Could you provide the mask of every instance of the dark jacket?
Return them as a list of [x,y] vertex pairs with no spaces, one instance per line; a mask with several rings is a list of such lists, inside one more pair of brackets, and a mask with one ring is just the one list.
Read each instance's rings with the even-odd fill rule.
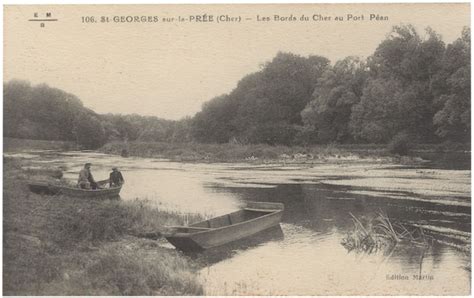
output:
[[109,179],[109,183],[111,187],[114,186],[119,186],[123,184],[124,183],[124,179],[121,173],[122,172],[116,171],[118,172],[111,172],[110,175]]

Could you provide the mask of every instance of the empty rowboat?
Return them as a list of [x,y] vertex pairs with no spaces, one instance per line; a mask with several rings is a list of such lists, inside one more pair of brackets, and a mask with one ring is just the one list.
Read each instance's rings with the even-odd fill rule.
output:
[[[57,185],[45,182],[31,182],[27,185],[31,191],[36,193],[55,194],[61,194],[67,196],[85,198],[113,198],[118,197],[121,190],[122,186],[106,188],[94,189],[96,190],[88,189],[83,189],[72,187]],[[109,180],[103,180],[97,182],[98,185],[104,187],[106,186]]]
[[196,223],[188,226],[170,227],[170,232],[165,234],[166,239],[177,248],[183,251],[198,251],[222,245],[251,236],[261,231],[277,226],[281,221],[284,205],[280,203],[260,202],[248,202],[245,208],[235,212]]

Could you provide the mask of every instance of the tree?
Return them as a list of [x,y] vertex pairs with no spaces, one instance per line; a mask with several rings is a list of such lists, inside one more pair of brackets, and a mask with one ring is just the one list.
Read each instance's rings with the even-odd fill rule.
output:
[[106,141],[105,136],[105,132],[101,122],[95,115],[91,115],[87,113],[82,113],[75,119],[74,124],[73,133],[75,136],[76,143],[80,145],[85,149],[96,149],[104,145]]
[[416,97],[416,92],[404,89],[399,81],[394,79],[370,79],[364,89],[360,103],[353,107],[350,124],[350,128],[355,138],[373,143],[387,143],[395,135],[401,131],[410,130],[411,126],[410,119],[410,102],[414,102]]
[[[238,84],[237,88],[231,92],[230,96],[237,102],[236,114],[232,121],[236,139],[243,142],[281,144],[292,144],[296,135],[296,127],[302,124],[301,112],[311,99],[318,79],[327,67],[329,62],[326,58],[318,56],[303,57],[288,53],[278,53],[273,60],[263,65],[260,71],[244,77]],[[277,125],[280,129],[271,129],[271,125]]]
[[236,107],[235,103],[229,95],[221,95],[204,104],[201,112],[196,114],[192,121],[192,134],[197,141],[208,143],[216,142],[217,143],[227,143],[234,134],[234,129],[232,124],[232,120],[235,115]]
[[312,100],[301,113],[304,124],[311,131],[315,134],[314,139],[321,143],[336,142],[344,142],[351,141],[351,136],[348,125],[350,120],[352,106],[359,102],[366,79],[368,74],[365,68],[365,63],[357,57],[349,57],[337,62],[333,67],[326,70],[319,80],[314,91]]
[[122,140],[131,141],[137,139],[138,135],[138,128],[132,125],[130,121],[128,121],[125,117],[121,116],[117,116],[113,121],[114,128],[117,130],[119,138]]
[[368,63],[370,74],[360,102],[354,106],[350,125],[352,134],[359,140],[374,142],[388,142],[391,137],[400,132],[404,132],[420,141],[433,141],[435,136],[432,121],[435,111],[434,104],[433,83],[436,79],[436,75],[441,68],[441,62],[444,52],[444,44],[436,33],[428,27],[424,38],[420,37],[412,25],[406,26],[395,26],[388,38],[379,45],[372,57],[368,58]]
[[14,80],[4,84],[5,136],[25,138],[53,140],[73,140],[72,130],[73,122],[76,114],[84,109],[79,99],[73,95],[58,89],[50,87],[44,84],[35,86],[31,86],[29,82]]
[[110,114],[98,115],[93,111],[83,106],[82,102],[74,95],[59,89],[43,84],[32,86],[29,82],[16,80],[4,83],[4,135],[10,137],[50,140],[60,140],[75,141],[86,148],[91,149],[96,148],[108,141],[132,141],[138,139],[144,141],[190,141],[190,120],[176,121],[161,119],[157,117],[148,117],[137,115],[116,115]]
[[20,128],[25,119],[27,107],[31,100],[31,85],[28,81],[13,80],[3,84],[4,112],[4,135],[8,137],[20,137],[21,135]]
[[175,121],[173,127],[172,134],[170,137],[170,141],[172,142],[179,143],[183,143],[192,141],[191,129],[192,121],[191,117],[188,116],[178,121]]
[[462,37],[448,46],[442,62],[442,71],[437,80],[445,83],[441,86],[440,90],[436,99],[436,103],[440,108],[433,118],[433,122],[437,129],[436,134],[444,139],[462,142],[470,141],[470,109],[471,79],[470,74],[471,70],[470,63],[470,28],[463,28]]

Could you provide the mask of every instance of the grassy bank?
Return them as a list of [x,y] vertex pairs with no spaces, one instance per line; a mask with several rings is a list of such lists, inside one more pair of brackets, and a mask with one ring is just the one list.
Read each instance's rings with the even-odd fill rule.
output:
[[21,139],[12,138],[4,137],[3,140],[3,146],[4,152],[20,151],[25,150],[74,150],[79,148],[74,142],[62,141],[39,140]]
[[323,161],[327,159],[340,159],[379,158],[387,158],[390,156],[382,145],[317,145],[305,147],[299,146],[273,146],[262,144],[254,144],[244,145],[227,143],[223,144],[178,143],[144,142],[131,142],[127,144],[119,142],[113,142],[107,144],[100,149],[101,152],[112,154],[121,154],[124,149],[132,156],[161,158],[165,158],[178,161],[198,161],[221,162],[238,162],[242,161],[249,162],[287,162],[291,163]]
[[195,276],[196,266],[193,261],[173,250],[158,246],[157,241],[141,237],[145,235],[158,238],[165,225],[183,224],[180,216],[151,208],[143,201],[126,202],[109,200],[99,201],[58,196],[44,196],[30,193],[25,183],[29,180],[29,173],[21,168],[19,160],[6,158],[4,162],[4,214],[3,219],[4,235],[3,294],[9,295],[202,295],[202,288]]

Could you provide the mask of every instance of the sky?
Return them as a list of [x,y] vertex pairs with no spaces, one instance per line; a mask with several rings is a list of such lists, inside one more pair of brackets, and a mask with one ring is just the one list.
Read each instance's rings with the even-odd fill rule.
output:
[[[231,92],[243,76],[259,70],[262,64],[269,61],[280,51],[303,55],[319,55],[329,58],[332,63],[347,56],[367,57],[372,54],[394,25],[413,24],[421,34],[428,25],[440,34],[447,44],[460,37],[462,27],[470,25],[470,4],[412,4],[397,4],[320,4],[184,5],[7,5],[4,10],[4,81],[15,79],[27,80],[34,84],[45,83],[78,96],[86,106],[99,113],[112,113],[149,115],[169,119],[177,119],[193,115],[200,110],[203,103],[219,95]],[[126,22],[128,16],[134,19],[158,17],[158,22]],[[240,22],[217,22],[219,16],[240,17]],[[47,12],[54,21],[43,22],[45,27],[39,26],[42,22],[28,20],[46,18]],[[370,20],[370,14],[388,17],[383,20]],[[206,14],[208,22],[197,22],[198,15],[204,20]],[[108,22],[101,22],[101,17],[108,18]],[[336,21],[334,17],[341,17],[343,21]],[[299,20],[303,14],[308,20]],[[89,22],[92,16],[98,22]],[[186,20],[179,23],[178,16]],[[275,20],[275,15],[280,16],[280,20]],[[356,15],[364,19],[355,20]],[[355,17],[348,19],[349,13]]]

